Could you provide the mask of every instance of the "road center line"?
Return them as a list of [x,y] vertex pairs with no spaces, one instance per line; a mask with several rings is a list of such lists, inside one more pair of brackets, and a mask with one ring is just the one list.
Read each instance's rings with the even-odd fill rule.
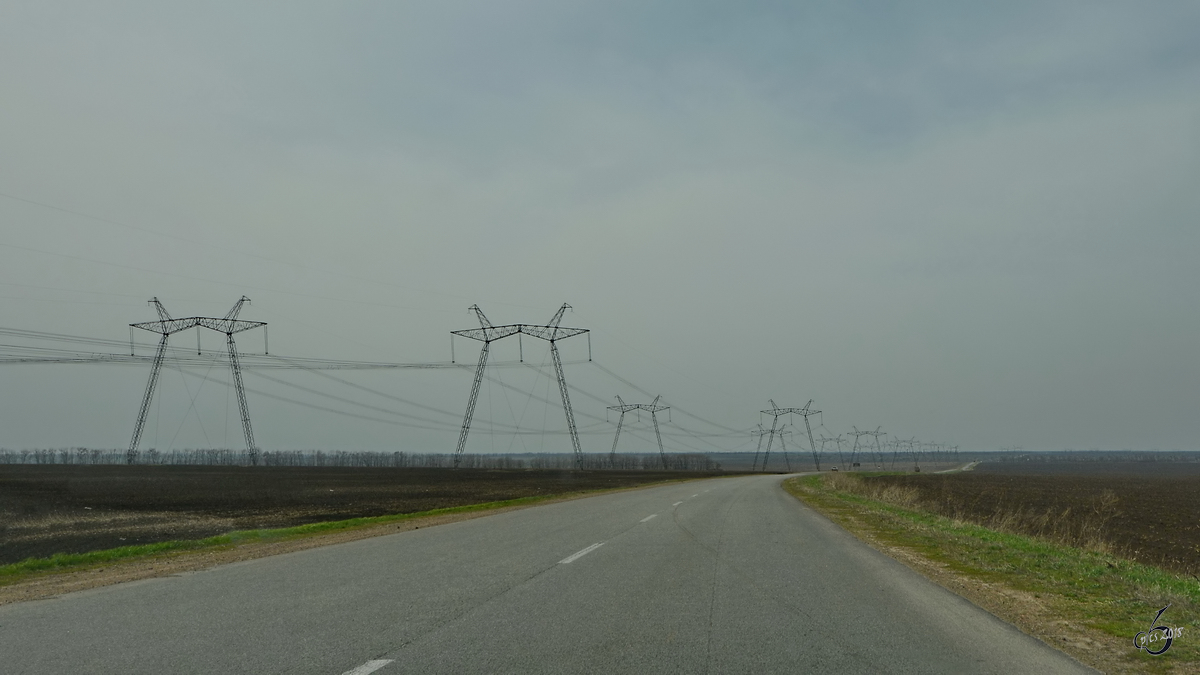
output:
[[695,494],[690,497],[694,498],[698,496],[699,496],[699,494]]
[[578,559],[602,546],[603,542],[596,543],[559,561],[559,564],[568,564]]
[[640,521],[641,523],[645,523],[654,518],[658,515],[657,514],[653,514],[645,518]]
[[395,660],[387,659],[381,659],[379,660],[371,660],[353,669],[342,674],[343,675],[368,675],[393,662]]
[[677,506],[683,503],[682,501],[678,501],[680,502],[676,502],[671,506]]

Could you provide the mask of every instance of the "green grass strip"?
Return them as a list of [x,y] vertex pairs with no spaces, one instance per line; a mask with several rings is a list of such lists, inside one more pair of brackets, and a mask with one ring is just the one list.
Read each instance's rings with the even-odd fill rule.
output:
[[[1197,580],[1107,553],[1080,549],[1027,536],[1003,532],[909,507],[901,507],[827,485],[824,476],[815,475],[786,480],[785,489],[852,532],[865,532],[879,541],[913,551],[952,570],[960,575],[1032,594],[1063,619],[1106,633],[1120,648],[1128,647],[1124,667],[1136,672],[1200,672],[1200,584]],[[1166,654],[1153,657],[1133,647],[1133,639],[1168,602],[1172,603],[1160,623],[1185,629]]]
[[65,571],[123,560],[173,553],[215,548],[226,548],[240,544],[286,540],[386,524],[415,518],[489,510],[513,506],[525,505],[582,493],[567,493],[552,495],[541,495],[409,513],[321,522],[283,528],[242,530],[197,540],[176,540],[140,545],[134,545],[76,554],[58,554],[43,558],[32,558],[0,567],[0,585],[8,585],[36,573]]

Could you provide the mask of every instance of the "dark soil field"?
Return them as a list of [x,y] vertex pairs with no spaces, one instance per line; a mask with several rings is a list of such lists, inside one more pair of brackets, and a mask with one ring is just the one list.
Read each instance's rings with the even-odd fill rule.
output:
[[1133,560],[1192,575],[1200,575],[1200,463],[1180,462],[999,462],[981,464],[974,472],[873,477],[868,480],[916,490],[914,497],[918,506],[940,514],[1014,532],[1041,536],[1079,546],[1105,549]]
[[702,477],[721,473],[632,471],[482,470],[284,467],[0,465],[0,565],[29,558],[183,539],[198,539],[235,530],[282,527],[349,518],[406,513],[525,497],[632,486],[673,479]]

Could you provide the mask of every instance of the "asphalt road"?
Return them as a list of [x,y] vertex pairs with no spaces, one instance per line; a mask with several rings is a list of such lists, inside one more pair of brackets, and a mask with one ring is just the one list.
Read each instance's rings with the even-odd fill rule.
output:
[[525,509],[446,525],[0,608],[0,670],[4,673],[355,673],[739,673],[1056,673],[1093,672],[867,547],[781,490],[778,475],[708,480],[612,494]]

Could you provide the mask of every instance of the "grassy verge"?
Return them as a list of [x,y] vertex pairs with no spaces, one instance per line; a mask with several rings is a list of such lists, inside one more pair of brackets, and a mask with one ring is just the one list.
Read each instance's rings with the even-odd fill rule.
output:
[[[1042,616],[1003,616],[1031,634],[1038,635],[1085,662],[1109,672],[1200,672],[1200,584],[1196,580],[1123,559],[1102,551],[1088,550],[1000,531],[926,512],[912,505],[904,491],[875,490],[857,476],[808,476],[785,481],[785,489],[860,537],[884,549],[893,547],[918,555],[973,587],[1006,590],[1034,599]],[[1147,629],[1156,612],[1171,603],[1160,624],[1184,628],[1183,633],[1162,656],[1151,656],[1133,647],[1134,635]],[[1072,625],[1083,627],[1103,644],[1088,649],[1069,639],[1060,642],[1052,637]]]
[[127,560],[175,553],[192,552],[208,549],[221,549],[249,543],[280,541],[377,526],[416,518],[463,513],[526,505],[571,495],[558,494],[534,496],[410,513],[322,522],[284,528],[234,531],[226,534],[197,540],[179,540],[129,546],[77,554],[59,554],[44,558],[30,558],[17,563],[0,566],[0,586],[12,584],[38,574],[77,570]]

